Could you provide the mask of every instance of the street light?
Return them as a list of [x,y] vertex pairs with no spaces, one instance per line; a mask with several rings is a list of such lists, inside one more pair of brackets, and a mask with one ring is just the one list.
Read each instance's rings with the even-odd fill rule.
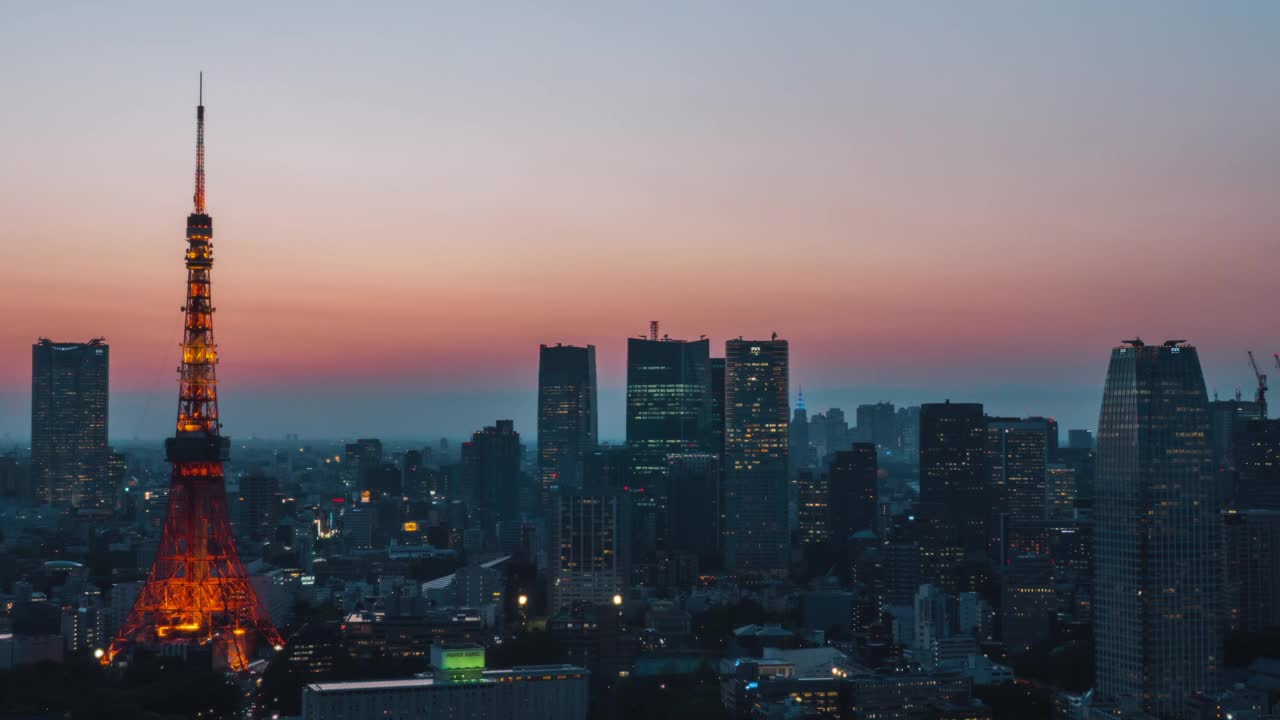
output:
[[523,608],[527,605],[528,601],[528,595],[522,594],[518,596],[517,602],[519,606]]
[[612,599],[613,605],[617,606],[621,606],[623,602],[623,597],[619,594],[615,594]]

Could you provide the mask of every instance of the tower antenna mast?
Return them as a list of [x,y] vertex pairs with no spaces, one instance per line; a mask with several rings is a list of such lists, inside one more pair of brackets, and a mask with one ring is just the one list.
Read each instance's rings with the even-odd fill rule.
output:
[[199,97],[197,111],[197,148],[194,201],[194,213],[199,214],[204,214],[206,209],[205,200],[205,166],[204,133],[203,79],[203,74],[201,71],[199,81]]

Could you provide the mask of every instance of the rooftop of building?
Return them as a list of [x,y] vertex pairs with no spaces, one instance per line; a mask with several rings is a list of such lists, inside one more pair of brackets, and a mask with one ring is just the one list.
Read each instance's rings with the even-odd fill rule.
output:
[[[437,687],[452,687],[453,683],[428,676],[390,680],[381,680],[313,683],[306,686],[307,690],[314,693],[371,692],[407,690]],[[564,664],[553,665],[522,666],[500,669],[483,670],[482,677],[491,681],[496,678],[514,675],[533,675],[546,676],[573,675],[587,675],[587,670],[583,667]]]

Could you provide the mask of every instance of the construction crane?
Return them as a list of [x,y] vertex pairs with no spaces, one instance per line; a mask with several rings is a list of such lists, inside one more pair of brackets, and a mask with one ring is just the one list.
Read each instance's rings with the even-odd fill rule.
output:
[[1264,418],[1268,418],[1266,401],[1267,383],[1267,376],[1261,373],[1253,355],[1252,351],[1248,351],[1249,362],[1255,374],[1257,383],[1257,387],[1255,399],[1259,409],[1260,417]]

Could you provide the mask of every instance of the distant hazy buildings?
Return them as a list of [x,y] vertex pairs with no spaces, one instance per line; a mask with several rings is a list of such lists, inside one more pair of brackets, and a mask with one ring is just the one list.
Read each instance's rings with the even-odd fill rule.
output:
[[539,357],[538,425],[538,466],[540,483],[544,501],[557,486],[582,487],[585,459],[598,443],[598,413],[595,346],[578,347],[558,344],[554,346],[541,345]]
[[894,405],[887,401],[874,404],[859,405],[856,410],[856,426],[855,439],[860,442],[872,443],[882,452],[895,450],[898,445],[899,428]]
[[377,475],[381,467],[383,456],[383,447],[381,441],[375,438],[365,438],[345,445],[341,477],[348,487],[359,491],[370,490],[375,483]]
[[113,489],[108,486],[108,375],[109,347],[100,338],[84,343],[58,343],[42,338],[32,348],[32,478],[38,500],[56,505],[103,509],[113,502]]
[[1096,689],[1100,700],[1119,703],[1135,703],[1159,718],[1183,717],[1192,694],[1216,691],[1222,655],[1219,610],[1221,558],[1211,449],[1208,440],[1210,426],[1204,381],[1196,349],[1174,340],[1154,347],[1135,340],[1112,351],[1104,392],[1098,432],[1096,503]]
[[789,559],[787,470],[789,443],[789,350],[787,340],[731,340],[726,343],[726,476],[725,499],[726,511],[725,556],[727,569],[744,574],[773,574],[785,572]]

